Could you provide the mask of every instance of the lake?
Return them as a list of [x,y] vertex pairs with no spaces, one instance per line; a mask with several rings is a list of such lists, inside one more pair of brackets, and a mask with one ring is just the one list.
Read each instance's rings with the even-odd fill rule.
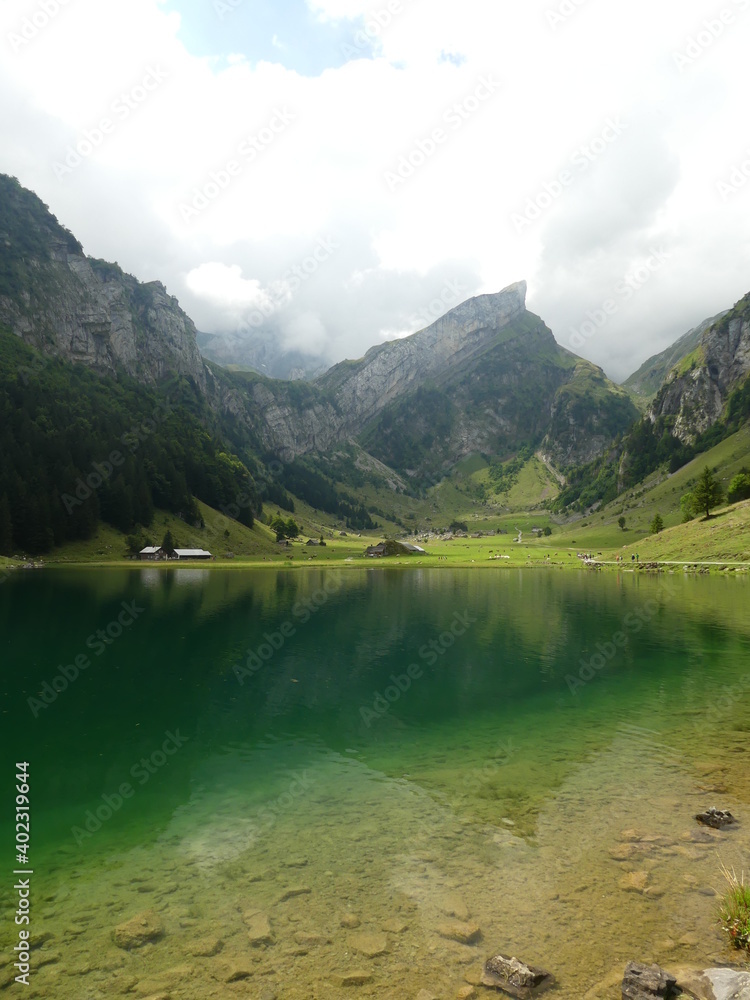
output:
[[[4,858],[3,913],[16,906],[11,869],[14,763],[28,761],[31,805],[32,937],[43,942],[33,953],[30,997],[85,998],[128,996],[295,998],[416,997],[420,990],[447,999],[478,979],[484,959],[499,952],[551,970],[560,998],[620,996],[614,983],[630,958],[675,967],[735,960],[716,917],[721,864],[750,870],[750,586],[748,578],[497,569],[392,569],[378,565],[364,569],[255,571],[149,567],[18,573],[0,588],[3,659],[2,700]],[[697,824],[695,814],[715,804],[741,819],[737,827],[715,832]],[[1,929],[4,956],[18,936],[8,919]],[[3,958],[0,986],[16,972]]]

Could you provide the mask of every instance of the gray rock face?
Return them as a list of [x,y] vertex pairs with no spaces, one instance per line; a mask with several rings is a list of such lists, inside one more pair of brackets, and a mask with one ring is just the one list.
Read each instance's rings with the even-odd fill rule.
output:
[[727,313],[723,312],[706,320],[680,338],[666,349],[650,358],[632,375],[621,384],[638,395],[651,398],[656,394],[674,367],[699,346],[702,337],[706,330],[720,320]]
[[317,380],[317,384],[324,390],[334,393],[338,403],[349,419],[352,432],[356,432],[398,396],[417,384],[439,376],[451,366],[462,362],[485,349],[494,336],[525,311],[526,282],[518,282],[496,294],[477,296],[451,310],[429,327],[409,337],[373,348],[358,362],[343,361]]
[[710,981],[715,1000],[750,1000],[750,972],[741,971],[728,968],[713,968],[704,971],[703,975]]
[[4,297],[0,298],[0,321],[29,344],[46,353],[55,354],[108,374],[115,374],[119,368],[151,385],[174,373],[191,377],[204,389],[204,369],[196,343],[196,331],[192,322],[160,282],[142,284],[113,265],[106,265],[69,250],[62,240],[52,239],[50,260],[39,259],[33,263],[47,294],[38,296],[27,293],[25,301]]
[[622,1000],[654,1000],[654,998],[661,998],[665,1000],[674,994],[677,980],[676,978],[658,966],[646,966],[631,961],[626,967],[622,985]]
[[626,968],[622,986],[624,1000],[652,1000],[656,997],[667,998],[673,995],[677,997],[692,997],[698,1000],[750,1000],[750,972],[726,967],[717,967],[699,971],[688,967],[675,969],[672,974],[656,966],[646,966],[631,962]]
[[727,314],[703,333],[695,366],[682,374],[674,373],[668,378],[648,412],[649,418],[654,421],[661,416],[671,416],[675,418],[673,434],[686,445],[713,425],[721,416],[726,399],[730,392],[750,374],[750,296],[746,296]]

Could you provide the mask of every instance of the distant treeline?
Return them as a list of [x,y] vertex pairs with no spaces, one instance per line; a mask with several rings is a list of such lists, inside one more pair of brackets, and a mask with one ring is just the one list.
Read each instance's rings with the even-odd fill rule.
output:
[[312,468],[304,461],[297,459],[285,467],[280,477],[287,490],[306,502],[315,509],[343,518],[347,527],[354,530],[369,530],[379,527],[372,519],[366,507],[359,501],[348,494],[338,492],[333,481],[322,473]]

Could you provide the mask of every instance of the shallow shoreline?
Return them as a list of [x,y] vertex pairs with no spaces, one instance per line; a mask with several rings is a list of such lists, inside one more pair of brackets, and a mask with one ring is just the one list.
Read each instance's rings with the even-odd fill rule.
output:
[[155,569],[161,572],[183,569],[217,571],[314,569],[368,569],[389,568],[412,569],[493,569],[497,570],[542,569],[588,571],[612,571],[624,573],[673,574],[680,572],[701,575],[736,573],[750,573],[750,562],[678,560],[627,562],[620,563],[613,560],[583,561],[554,561],[543,558],[520,560],[500,560],[493,558],[479,560],[443,559],[434,556],[427,559],[410,560],[398,559],[332,559],[319,562],[313,559],[256,560],[248,559],[205,561],[136,561],[130,560],[50,561],[31,564],[9,563],[4,568],[4,578],[20,570],[67,569],[127,569],[132,570]]

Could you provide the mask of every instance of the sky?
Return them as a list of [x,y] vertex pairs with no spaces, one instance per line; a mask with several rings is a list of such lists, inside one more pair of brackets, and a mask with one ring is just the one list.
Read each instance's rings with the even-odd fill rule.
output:
[[370,346],[414,332],[466,298],[527,280],[529,308],[545,320],[559,342],[620,380],[703,319],[716,314],[750,291],[750,120],[747,113],[750,0],[461,0],[74,0],[4,0],[0,7],[0,169],[36,192],[92,256],[114,261],[141,280],[161,280],[202,330],[236,339],[271,332],[285,347],[336,360],[361,356]]

